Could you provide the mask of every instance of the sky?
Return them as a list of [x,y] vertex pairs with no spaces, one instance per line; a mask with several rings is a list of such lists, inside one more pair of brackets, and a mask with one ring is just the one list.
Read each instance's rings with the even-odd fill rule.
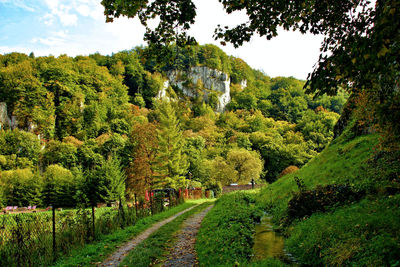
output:
[[[108,55],[124,50],[129,50],[136,46],[146,44],[143,40],[144,29],[137,18],[133,19],[121,18],[117,19],[112,23],[105,23],[104,9],[99,0],[0,0],[0,54],[15,52],[29,53],[34,52],[35,56],[59,55],[66,54],[70,56],[87,55],[97,52]],[[224,11],[221,4],[216,0],[193,0],[197,8],[196,22],[190,31],[200,44],[212,43],[219,46],[229,55],[242,58],[253,68],[264,71],[268,75],[272,77],[281,76],[292,76],[299,79],[306,79],[308,73],[312,71],[314,65],[318,59],[322,36],[304,35],[298,32],[288,32],[281,30],[276,38],[269,41],[262,37],[254,36],[251,41],[236,50],[232,45],[222,46],[211,37],[217,24],[233,26],[246,21],[246,13],[238,12],[228,15]]]

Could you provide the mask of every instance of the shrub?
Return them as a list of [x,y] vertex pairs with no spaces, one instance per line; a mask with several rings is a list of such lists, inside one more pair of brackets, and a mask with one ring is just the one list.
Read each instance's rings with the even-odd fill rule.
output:
[[279,178],[291,173],[295,172],[300,169],[296,166],[292,165],[290,166],[289,166],[282,171],[279,175]]
[[[339,206],[359,200],[362,196],[364,192],[358,192],[353,190],[353,188],[347,185],[341,185],[331,184],[333,185],[319,186],[312,190],[305,190],[302,185],[299,192],[294,193],[292,198],[288,201],[287,216],[286,221],[290,222],[294,219],[312,215],[315,212],[319,211],[324,212],[328,209],[337,206]],[[298,179],[296,182],[301,180]]]

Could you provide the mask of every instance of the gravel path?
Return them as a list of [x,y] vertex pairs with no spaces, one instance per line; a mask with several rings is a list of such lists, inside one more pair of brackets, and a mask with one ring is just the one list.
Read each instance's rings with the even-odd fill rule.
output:
[[119,265],[132,249],[133,249],[150,235],[164,225],[170,222],[179,216],[197,206],[197,205],[192,207],[178,213],[162,221],[155,224],[134,238],[123,245],[109,257],[99,265],[97,266],[119,266]]
[[189,218],[185,221],[181,230],[177,236],[177,241],[173,248],[172,248],[167,260],[164,262],[163,266],[169,267],[190,266],[198,266],[197,257],[194,246],[195,246],[196,238],[198,232],[202,221],[205,216],[211,209],[214,205],[211,205],[201,212],[194,215]]

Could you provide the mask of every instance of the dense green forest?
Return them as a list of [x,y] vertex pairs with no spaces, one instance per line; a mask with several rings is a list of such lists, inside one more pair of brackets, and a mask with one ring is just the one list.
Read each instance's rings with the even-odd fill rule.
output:
[[[171,46],[163,49],[164,60],[160,61],[156,52],[148,47],[140,47],[106,56],[95,54],[73,58],[66,55],[41,57],[16,53],[0,55],[0,99],[2,110],[0,138],[0,205],[40,205],[75,206],[79,203],[110,202],[137,194],[142,195],[145,190],[167,187],[177,188],[200,187],[220,192],[223,185],[234,183],[247,183],[254,179],[259,183],[273,182],[281,175],[301,167],[321,151],[333,138],[333,129],[348,97],[343,91],[334,97],[322,96],[315,98],[305,93],[303,88],[305,81],[283,77],[272,78],[260,71],[252,69],[241,59],[226,55],[222,50],[213,45],[195,45],[184,49]],[[163,88],[169,71],[177,70],[184,73],[196,66],[203,66],[224,72],[230,77],[230,102],[223,113],[214,112],[219,94],[211,88],[204,88],[201,82],[194,83],[188,78],[184,85],[198,92],[196,97],[185,96],[179,88],[173,85],[166,88],[168,98],[156,97]],[[206,90],[211,91],[207,99],[201,97]]]

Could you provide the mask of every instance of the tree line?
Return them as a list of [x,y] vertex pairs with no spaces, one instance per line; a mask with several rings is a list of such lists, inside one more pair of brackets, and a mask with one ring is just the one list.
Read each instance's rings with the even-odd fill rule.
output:
[[[6,102],[9,117],[15,117],[18,124],[16,130],[3,123],[0,133],[0,198],[2,205],[26,206],[30,204],[48,205],[52,202],[62,206],[74,206],[79,203],[108,202],[131,197],[135,193],[143,195],[144,191],[159,188],[202,187],[220,192],[222,185],[233,183],[247,183],[254,179],[258,182],[273,182],[286,167],[293,166],[300,167],[323,149],[332,139],[334,126],[347,99],[345,92],[333,97],[324,95],[317,98],[304,93],[304,82],[291,77],[281,77],[271,78],[261,71],[252,69],[241,59],[226,55],[222,50],[213,45],[193,46],[181,48],[172,45],[164,50],[172,56],[161,62],[155,59],[155,55],[152,47],[140,47],[106,56],[97,53],[87,56],[69,57],[65,55],[41,57],[16,53],[0,55],[0,102]],[[168,100],[156,98],[157,94],[163,87],[167,72],[174,69],[187,70],[194,66],[205,66],[226,72],[231,79],[231,101],[223,113],[214,112],[216,96],[205,101],[201,96],[191,98],[184,95],[174,86],[167,88]],[[201,83],[194,84],[188,80],[186,85],[200,91],[205,90]],[[245,79],[247,86],[242,86]]]

